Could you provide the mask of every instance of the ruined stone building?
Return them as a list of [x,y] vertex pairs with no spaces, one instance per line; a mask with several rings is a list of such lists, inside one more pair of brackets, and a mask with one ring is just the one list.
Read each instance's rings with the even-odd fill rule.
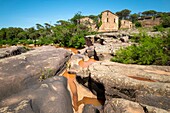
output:
[[121,24],[120,28],[130,28],[128,29],[132,28],[132,22],[128,20],[121,20]]
[[[103,11],[101,14],[101,19],[97,21],[102,23],[101,24],[101,25],[98,29],[97,26],[93,19],[89,18],[90,17],[85,17],[80,19],[80,24],[82,24],[88,27],[89,29],[90,27],[92,31],[105,32],[109,32],[118,31],[119,27],[119,17],[111,12],[112,11],[106,10],[107,11]],[[120,28],[132,28],[132,22],[127,20],[121,20],[121,24]]]
[[92,30],[93,31],[97,31],[96,24],[93,20],[94,19],[92,19],[88,17],[85,17],[80,19],[80,24],[82,24],[86,26]]
[[143,18],[137,19],[139,20],[137,21],[141,23],[143,27],[152,27],[158,25],[160,25],[161,21],[161,18],[159,17],[155,18],[151,17],[147,17]]
[[101,20],[102,24],[99,28],[98,32],[105,32],[118,31],[119,27],[118,21],[119,23],[119,17],[111,12],[112,11],[107,10],[105,11],[103,11],[102,14]]

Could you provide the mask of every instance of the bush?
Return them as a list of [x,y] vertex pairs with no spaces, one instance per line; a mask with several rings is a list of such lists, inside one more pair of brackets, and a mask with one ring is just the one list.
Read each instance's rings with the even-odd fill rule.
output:
[[46,45],[53,44],[53,38],[51,37],[43,37],[39,38],[36,42],[37,45]]
[[162,17],[162,23],[161,23],[164,28],[170,27],[170,16],[166,16],[166,15]]
[[170,54],[167,49],[169,48],[170,39],[169,39],[170,37],[163,38],[157,37],[152,38],[148,36],[144,35],[144,37],[141,37],[138,45],[133,45],[128,47],[124,49],[119,49],[121,50],[117,51],[116,56],[111,59],[111,61],[113,61],[123,63],[130,64],[128,63],[134,64],[151,65],[151,64],[160,65],[170,65],[168,62],[170,59]]
[[137,21],[136,23],[135,21],[135,27],[142,27],[142,24],[141,23]]
[[83,48],[85,44],[85,41],[83,36],[79,35],[74,35],[76,36],[73,36],[69,42],[69,47],[79,48]]
[[164,29],[162,25],[158,25],[153,27],[153,31],[158,31],[163,32],[164,30]]

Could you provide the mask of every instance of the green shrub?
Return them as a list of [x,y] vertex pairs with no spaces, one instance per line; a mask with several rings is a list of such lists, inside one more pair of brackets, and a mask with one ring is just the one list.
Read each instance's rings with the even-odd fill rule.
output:
[[53,44],[53,38],[51,37],[43,37],[39,38],[36,42],[37,45],[46,45]]
[[128,63],[134,64],[149,65],[153,64],[158,65],[170,65],[168,62],[170,59],[169,47],[170,39],[169,39],[170,37],[163,38],[157,37],[152,38],[146,35],[142,35],[145,37],[141,37],[139,40],[139,41],[138,45],[134,45],[127,47],[128,48],[118,50],[115,57],[114,57],[110,60],[113,61],[123,63],[130,64]]
[[26,42],[26,44],[34,44],[34,41],[30,39],[29,38]]
[[136,23],[135,21],[135,27],[142,27],[142,24],[141,23],[137,21]]
[[169,27],[170,27],[170,16],[166,15],[162,17],[162,23],[161,23],[163,27],[166,27],[164,28]]
[[158,31],[163,32],[164,30],[164,29],[162,25],[158,25],[153,27],[153,31]]

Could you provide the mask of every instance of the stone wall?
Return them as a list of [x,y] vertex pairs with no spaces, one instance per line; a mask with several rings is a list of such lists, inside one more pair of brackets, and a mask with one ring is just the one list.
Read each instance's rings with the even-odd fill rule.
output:
[[118,18],[119,20],[118,16],[107,10],[103,12],[102,13],[102,19],[101,17],[102,24],[99,29],[98,31],[101,32],[105,32],[118,31]]
[[141,23],[143,27],[152,27],[156,25],[160,25],[161,21],[161,18],[160,17],[158,18],[153,19],[152,17],[148,18],[142,19],[137,20]]
[[119,28],[132,28],[132,22],[127,20],[121,20],[121,27]]
[[93,31],[97,31],[96,24],[92,19],[88,17],[85,17],[80,19],[80,24],[82,24],[86,26],[92,30]]

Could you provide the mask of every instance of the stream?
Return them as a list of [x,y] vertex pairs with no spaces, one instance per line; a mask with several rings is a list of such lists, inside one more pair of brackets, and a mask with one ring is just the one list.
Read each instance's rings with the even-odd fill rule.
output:
[[[84,105],[88,104],[92,104],[93,106],[100,107],[104,104],[104,101],[100,100],[98,100],[96,95],[95,95],[88,89],[83,86],[84,85],[79,84],[76,80],[76,74],[71,74],[67,72],[67,68],[62,75],[67,78],[68,82],[68,88],[70,92],[72,98],[72,102],[74,110],[74,112],[78,113],[82,113]],[[78,64],[79,64],[80,67],[85,68],[86,68],[93,63],[97,61],[96,60],[92,58],[91,58],[87,61],[80,60]],[[71,50],[73,53],[77,54],[78,52],[78,50],[74,48],[64,48],[67,49]]]

